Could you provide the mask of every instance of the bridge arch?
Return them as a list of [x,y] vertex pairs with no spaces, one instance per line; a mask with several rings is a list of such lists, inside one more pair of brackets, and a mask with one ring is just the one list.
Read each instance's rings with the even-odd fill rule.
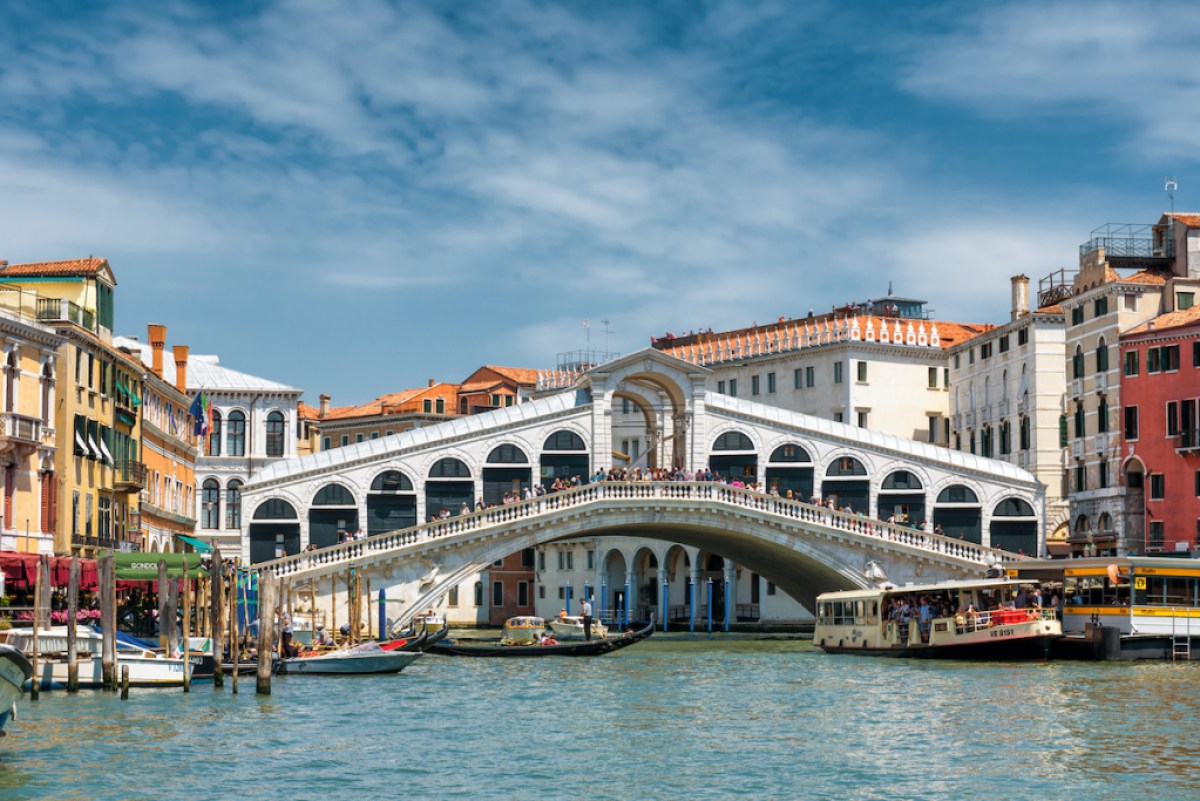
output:
[[366,498],[367,522],[367,534],[374,535],[409,527],[417,524],[417,494],[413,481],[404,471],[394,468],[389,468],[376,473],[371,480]]

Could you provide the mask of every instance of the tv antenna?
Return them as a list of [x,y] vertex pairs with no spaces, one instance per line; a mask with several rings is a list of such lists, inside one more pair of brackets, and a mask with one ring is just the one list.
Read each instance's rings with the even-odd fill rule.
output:
[[587,347],[590,351],[590,320],[586,318],[582,320],[582,325],[585,330],[587,337]]
[[1176,178],[1172,177],[1165,180],[1164,191],[1166,191],[1170,200],[1170,212],[1174,214],[1174,193],[1178,188],[1178,184]]
[[605,353],[607,357],[609,350],[609,334],[611,333],[609,325],[610,321],[607,319],[601,320],[604,327],[605,339]]

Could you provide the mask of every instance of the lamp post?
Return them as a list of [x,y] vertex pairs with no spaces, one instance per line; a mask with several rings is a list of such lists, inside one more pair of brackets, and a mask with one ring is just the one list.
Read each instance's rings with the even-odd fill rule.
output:
[[724,580],[724,629],[727,634],[730,630],[731,617],[730,588],[730,583],[727,576]]
[[694,581],[689,574],[688,581],[689,609],[689,632],[694,632],[695,616],[695,590]]
[[569,616],[571,612],[571,585],[569,579],[566,583],[565,596],[565,611]]
[[630,584],[627,578],[624,587],[623,601],[622,608],[622,630],[628,627],[630,608]]
[[603,623],[604,611],[606,606],[607,598],[606,599],[607,591],[606,580],[602,579],[601,589],[600,612],[598,616]]
[[664,575],[662,590],[662,606],[663,628],[664,633],[668,630],[669,612],[669,584],[668,577]]
[[713,586],[712,579],[710,576],[707,580],[707,629],[709,634],[711,635],[713,628]]

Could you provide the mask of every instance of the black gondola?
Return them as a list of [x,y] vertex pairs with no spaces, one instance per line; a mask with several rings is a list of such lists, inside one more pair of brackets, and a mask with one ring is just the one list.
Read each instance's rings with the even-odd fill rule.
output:
[[505,646],[497,644],[457,644],[447,641],[437,643],[425,649],[430,653],[450,656],[501,657],[592,656],[613,652],[648,638],[656,630],[653,620],[642,629],[606,639],[595,639],[588,641],[562,643],[555,645],[517,645]]

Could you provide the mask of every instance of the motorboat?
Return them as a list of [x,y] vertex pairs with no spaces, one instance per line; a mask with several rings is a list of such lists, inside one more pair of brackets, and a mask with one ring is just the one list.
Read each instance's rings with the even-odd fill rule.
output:
[[[555,639],[561,641],[584,640],[583,620],[582,616],[561,615],[549,621],[549,626]],[[594,618],[591,624],[591,638],[596,639],[606,638],[608,630],[606,626]]]
[[536,641],[518,645],[510,645],[491,643],[458,643],[447,640],[434,644],[427,649],[429,653],[450,656],[485,657],[504,657],[595,656],[617,651],[647,638],[655,631],[655,624],[651,622],[639,629],[601,639],[539,645]]
[[278,672],[282,674],[343,675],[398,673],[421,656],[421,651],[385,650],[376,642],[369,641],[351,647],[325,652],[306,653],[296,657],[278,660]]
[[900,586],[884,583],[875,588],[819,594],[813,643],[828,653],[921,658],[1047,659],[1053,642],[1062,637],[1062,624],[1055,609],[1028,606],[1024,593],[1028,582],[998,578]]
[[8,644],[0,644],[0,737],[5,735],[5,728],[10,718],[15,716],[17,702],[22,696],[25,683],[33,676],[33,668],[30,662],[18,648]]
[[[199,652],[189,653],[187,658],[170,656],[126,642],[117,642],[117,679],[121,680],[122,668],[129,667],[129,684],[133,687],[176,687],[183,686],[185,663],[190,681],[212,679],[215,664],[211,655]],[[41,689],[58,689],[67,687],[69,675],[67,660],[67,629],[64,625],[38,630],[36,678]],[[89,627],[77,628],[76,643],[79,688],[103,688],[102,635]],[[15,629],[9,632],[8,643],[28,654],[33,652],[33,629]]]
[[516,616],[505,620],[500,641],[500,646],[522,646],[536,644],[540,641],[548,629],[544,619],[536,616]]

